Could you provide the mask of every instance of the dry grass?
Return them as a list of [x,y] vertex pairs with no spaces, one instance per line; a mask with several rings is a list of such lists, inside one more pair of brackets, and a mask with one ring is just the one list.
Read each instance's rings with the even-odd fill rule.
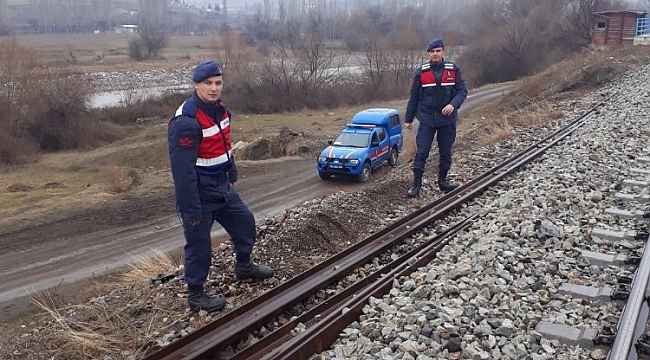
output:
[[484,136],[480,138],[480,143],[485,145],[489,144],[493,144],[504,140],[511,137],[513,134],[513,127],[508,121],[506,116],[492,120],[491,122],[491,126],[486,129]]
[[141,283],[146,282],[162,274],[168,274],[177,270],[181,263],[180,255],[173,258],[169,255],[156,249],[153,256],[137,256],[134,263],[130,265],[131,270],[121,275],[122,280],[127,283]]
[[58,307],[55,302],[48,293],[44,293],[40,298],[33,297],[33,303],[40,309],[49,315],[55,322],[60,331],[57,332],[65,345],[60,351],[68,356],[72,353],[84,357],[90,357],[98,353],[116,353],[120,351],[121,340],[107,334],[106,330],[110,330],[109,322],[102,325],[104,331],[96,325],[91,327],[87,323],[73,319],[64,315],[62,311],[73,309],[84,310],[90,310],[98,313],[102,317],[107,318],[106,309],[93,308],[85,305],[81,305],[65,308]]
[[[45,355],[49,358],[78,359],[96,359],[108,356],[112,359],[139,359],[154,346],[156,337],[174,325],[174,321],[168,321],[172,313],[179,309],[172,309],[166,302],[170,299],[159,298],[154,288],[138,283],[129,282],[113,288],[107,297],[101,296],[80,304],[63,306],[52,293],[43,293],[38,297],[33,298],[33,303],[50,319],[51,329],[48,333],[47,344],[38,344],[47,347],[38,355]],[[158,265],[148,261],[146,266],[138,269],[129,281],[133,281]]]
[[523,79],[522,84],[514,93],[514,95],[506,98],[496,104],[500,108],[522,110],[542,99],[560,99],[568,97],[576,97],[585,92],[598,87],[615,79],[627,71],[635,68],[636,66],[650,62],[650,48],[641,46],[617,49],[615,51],[593,50],[586,49],[561,62],[556,63],[540,73]]
[[43,62],[49,65],[66,65],[72,62],[77,66],[86,67],[92,67],[97,70],[114,71],[116,65],[126,68],[137,69],[149,68],[181,63],[207,57],[214,54],[214,50],[204,45],[213,41],[213,36],[188,36],[180,35],[171,37],[168,46],[161,53],[162,60],[138,64],[128,58],[128,42],[130,38],[129,34],[106,33],[102,34],[22,34],[15,37],[22,46],[30,47],[37,51]]
[[108,181],[109,191],[115,194],[125,193],[137,185],[141,184],[140,176],[138,174],[136,170],[117,166],[112,166],[109,170]]
[[595,50],[586,50],[552,66],[540,73],[521,80],[520,84],[510,95],[474,111],[462,120],[459,130],[459,138],[472,129],[480,129],[481,136],[479,140],[480,144],[492,144],[513,136],[517,128],[534,128],[553,125],[553,121],[559,121],[564,115],[553,107],[553,102],[572,98],[578,98],[584,93],[612,81],[624,73],[650,61],[650,49],[642,47],[617,49],[616,52]]
[[482,133],[479,143],[484,145],[497,143],[513,136],[517,128],[536,128],[553,125],[553,121],[558,121],[564,117],[563,113],[555,110],[549,102],[539,102],[531,105],[523,109],[505,113],[501,112],[485,111],[481,113],[474,114],[474,117],[478,116],[480,120],[475,122],[481,123]]

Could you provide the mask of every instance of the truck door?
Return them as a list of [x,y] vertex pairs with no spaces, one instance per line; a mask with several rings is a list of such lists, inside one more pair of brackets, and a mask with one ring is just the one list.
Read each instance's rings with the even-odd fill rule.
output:
[[379,139],[379,129],[375,129],[372,133],[369,151],[369,158],[371,162],[371,168],[375,168],[379,166],[381,162],[381,157],[380,150],[381,142]]
[[381,166],[384,162],[388,160],[389,152],[390,148],[389,143],[389,138],[387,132],[382,128],[376,128],[373,134],[371,143],[377,144],[377,146],[371,149],[372,158],[374,158],[373,162],[373,166],[376,167]]
[[387,161],[388,161],[389,157],[390,147],[390,137],[387,131],[383,128],[378,128],[379,139],[380,143],[380,154],[382,161],[382,162]]

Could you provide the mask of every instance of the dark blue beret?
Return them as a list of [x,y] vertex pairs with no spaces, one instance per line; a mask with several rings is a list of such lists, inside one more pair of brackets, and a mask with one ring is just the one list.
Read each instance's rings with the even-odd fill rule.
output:
[[444,48],[444,43],[442,39],[433,39],[429,44],[427,48],[427,51],[430,51],[437,48]]
[[222,75],[222,69],[221,65],[213,61],[209,60],[208,61],[204,61],[197,65],[193,71],[192,79],[196,84],[210,77]]

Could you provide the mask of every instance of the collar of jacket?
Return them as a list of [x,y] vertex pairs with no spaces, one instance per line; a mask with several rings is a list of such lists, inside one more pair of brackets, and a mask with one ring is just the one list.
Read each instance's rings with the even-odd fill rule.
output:
[[443,68],[445,63],[445,60],[444,57],[440,63],[435,63],[431,61],[429,62],[431,66],[431,69],[435,70],[439,70]]
[[215,114],[224,110],[221,99],[220,99],[215,103],[208,103],[201,100],[195,90],[192,96],[193,100],[197,103],[197,107],[207,114],[211,116]]

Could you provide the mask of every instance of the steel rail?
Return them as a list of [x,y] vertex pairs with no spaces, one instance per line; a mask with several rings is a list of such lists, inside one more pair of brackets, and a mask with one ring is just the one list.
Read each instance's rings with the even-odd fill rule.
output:
[[195,332],[148,356],[146,360],[161,359],[198,359],[212,357],[220,350],[239,341],[247,334],[257,329],[290,307],[341,278],[358,266],[394,245],[473,198],[501,179],[537,157],[583,125],[586,118],[604,104],[603,101],[564,127],[558,130],[504,162],[485,172],[452,192],[372,235],[364,240],[319,264],[292,279],[234,310]]
[[409,261],[405,261],[393,268],[387,273],[376,280],[357,294],[341,304],[337,311],[330,311],[326,316],[299,335],[280,345],[263,356],[253,358],[262,360],[293,359],[307,359],[316,352],[322,352],[339,337],[341,331],[361,315],[363,306],[367,303],[370,297],[379,298],[390,290],[395,279],[406,276],[432,261],[440,250],[445,246],[454,235],[468,227],[477,215],[475,215],[452,227],[453,231],[438,236],[410,256]]
[[650,310],[648,304],[648,286],[650,282],[650,250],[646,242],[641,260],[634,277],[628,300],[617,325],[616,337],[607,358],[609,360],[637,360],[639,356],[634,345],[637,341],[645,332],[648,319],[648,314]]
[[420,257],[422,252],[428,252],[433,247],[444,246],[454,235],[468,227],[478,215],[474,215],[454,225],[442,233],[426,241],[390,263],[359,281],[353,284],[289,322],[254,344],[235,355],[231,360],[260,359],[285,344],[289,340],[291,331],[300,323],[305,324],[322,318],[345,307],[345,302],[352,298],[356,298],[361,293],[379,279],[390,277],[395,270],[401,268],[406,264],[412,264]]

